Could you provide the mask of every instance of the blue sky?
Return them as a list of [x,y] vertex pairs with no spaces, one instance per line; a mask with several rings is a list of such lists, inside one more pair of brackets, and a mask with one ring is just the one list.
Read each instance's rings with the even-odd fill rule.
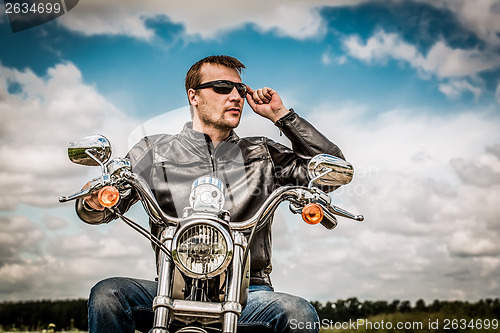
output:
[[[118,223],[95,227],[78,222],[71,204],[59,205],[57,196],[74,192],[98,171],[70,164],[65,155],[67,143],[80,136],[101,132],[112,140],[116,155],[124,155],[139,133],[176,132],[188,118],[183,79],[188,68],[202,57],[213,54],[234,55],[246,65],[242,80],[254,88],[269,86],[278,91],[287,107],[292,107],[340,146],[357,171],[353,182],[331,195],[339,205],[366,216],[363,224],[340,219],[340,225],[332,232],[304,225],[284,207],[278,211],[274,229],[274,270],[272,276],[276,289],[301,295],[312,300],[332,300],[354,296],[363,299],[476,299],[499,296],[500,248],[497,241],[499,232],[500,162],[500,1],[424,1],[287,1],[239,3],[224,0],[207,3],[142,1],[132,2],[85,0],[60,18],[28,30],[13,33],[3,9],[0,13],[0,155],[3,162],[0,173],[0,300],[86,297],[91,286],[102,277],[121,275],[154,278],[153,254],[146,241]],[[246,105],[239,135],[264,135],[287,144],[273,125],[257,117]],[[144,217],[138,207],[130,213],[140,219]]]

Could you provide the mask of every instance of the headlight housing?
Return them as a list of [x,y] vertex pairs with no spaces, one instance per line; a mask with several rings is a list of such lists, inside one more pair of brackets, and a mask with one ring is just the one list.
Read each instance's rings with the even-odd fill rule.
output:
[[221,180],[212,176],[205,176],[197,179],[193,182],[189,200],[190,200],[190,205],[193,210],[202,212],[217,213],[222,210],[225,202],[224,193],[225,187]]
[[219,274],[226,269],[232,259],[233,251],[233,243],[229,232],[224,228],[216,223],[205,221],[201,222],[197,221],[185,225],[175,235],[173,241],[172,255],[177,267],[186,275],[195,278],[209,278]]

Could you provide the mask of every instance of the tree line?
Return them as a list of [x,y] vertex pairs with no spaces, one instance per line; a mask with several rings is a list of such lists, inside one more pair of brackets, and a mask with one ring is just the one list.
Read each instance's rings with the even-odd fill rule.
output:
[[500,318],[500,301],[498,298],[492,299],[482,299],[476,302],[460,301],[445,301],[435,300],[427,305],[424,300],[420,299],[412,306],[410,301],[402,301],[397,299],[390,302],[381,300],[377,301],[365,301],[361,302],[356,298],[349,298],[344,300],[338,300],[334,302],[329,301],[324,304],[317,301],[311,302],[318,312],[320,319],[327,319],[333,322],[344,322],[350,319],[354,320],[382,314],[407,313],[415,312],[424,313],[442,313],[460,315],[472,318]]
[[[316,309],[321,320],[327,319],[333,322],[344,322],[350,319],[355,320],[381,314],[406,313],[417,312],[458,314],[472,318],[500,318],[500,302],[499,298],[491,299],[482,299],[476,302],[460,301],[442,301],[436,300],[427,305],[423,299],[417,300],[413,306],[410,301],[395,300],[391,301],[361,301],[355,298],[341,299],[334,302],[329,301],[324,304],[318,301],[311,302]],[[0,330],[11,330],[15,328],[30,331],[40,331],[47,328],[49,324],[55,324],[57,331],[64,330],[68,331],[73,329],[86,331],[88,327],[87,318],[87,300],[83,299],[76,300],[49,300],[14,302],[0,302]]]
[[75,300],[45,300],[33,301],[11,302],[0,302],[0,331],[19,329],[25,331],[41,331],[47,328],[50,324],[54,324],[57,331],[64,330],[88,330],[87,315],[87,301],[83,299]]

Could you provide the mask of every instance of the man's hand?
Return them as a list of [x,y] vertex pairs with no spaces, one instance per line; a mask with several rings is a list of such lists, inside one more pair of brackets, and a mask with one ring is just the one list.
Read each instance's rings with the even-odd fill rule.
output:
[[258,90],[254,90],[247,86],[247,94],[246,98],[248,103],[254,112],[274,122],[275,122],[288,113],[289,111],[283,104],[281,99],[277,92],[270,88],[266,87]]
[[[95,210],[102,211],[106,208],[100,204],[98,198],[98,191],[94,191],[91,195],[84,197],[83,199],[86,205]],[[82,190],[88,188],[90,185],[91,181],[89,181],[83,186]]]

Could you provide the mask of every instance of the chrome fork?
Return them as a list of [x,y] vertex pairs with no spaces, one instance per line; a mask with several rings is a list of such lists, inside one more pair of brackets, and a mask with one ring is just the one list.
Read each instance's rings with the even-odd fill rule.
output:
[[[153,329],[149,333],[168,333],[169,309],[167,306],[172,295],[172,284],[173,280],[174,264],[171,257],[164,252],[160,250],[160,272],[157,290],[157,295],[153,301],[154,319]],[[172,241],[177,227],[169,226],[162,232],[161,241],[169,251],[171,251],[172,245]]]
[[242,275],[244,272],[243,262],[244,258],[244,253],[247,246],[247,241],[242,232],[235,231],[233,232],[234,242],[234,251],[232,267],[232,273],[228,287],[228,291],[225,303],[224,304],[224,314],[223,333],[233,333],[237,331],[237,325],[238,319],[241,314],[242,308],[240,301],[240,296],[242,279]]

